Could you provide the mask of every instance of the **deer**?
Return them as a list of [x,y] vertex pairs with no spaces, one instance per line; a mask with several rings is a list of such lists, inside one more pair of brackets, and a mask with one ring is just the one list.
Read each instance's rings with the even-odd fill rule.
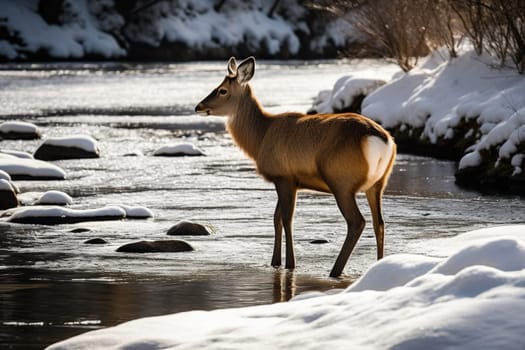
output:
[[249,83],[255,72],[255,59],[252,55],[239,63],[232,56],[227,63],[227,74],[222,82],[195,107],[195,112],[204,115],[226,116],[226,128],[233,140],[255,163],[257,172],[266,180],[273,184],[277,193],[277,200],[273,220],[275,236],[271,263],[273,267],[281,267],[283,227],[285,235],[286,258],[285,269],[295,269],[295,261],[292,226],[297,194],[301,189],[333,194],[337,205],[347,224],[347,235],[330,273],[330,277],[340,277],[351,254],[365,227],[365,220],[358,207],[356,199],[357,193],[364,192],[370,207],[376,241],[378,261],[383,257],[384,243],[384,223],[382,211],[382,196],[394,165],[397,147],[391,135],[377,123],[367,117],[353,113],[327,114],[305,114],[292,112],[276,114],[266,112],[255,96]]

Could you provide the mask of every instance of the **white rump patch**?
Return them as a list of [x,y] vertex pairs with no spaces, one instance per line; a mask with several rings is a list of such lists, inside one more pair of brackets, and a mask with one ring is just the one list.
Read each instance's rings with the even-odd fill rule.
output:
[[393,140],[389,138],[387,144],[380,138],[376,136],[369,136],[363,143],[363,152],[369,168],[366,183],[361,187],[360,191],[366,191],[383,176],[389,164],[393,150]]

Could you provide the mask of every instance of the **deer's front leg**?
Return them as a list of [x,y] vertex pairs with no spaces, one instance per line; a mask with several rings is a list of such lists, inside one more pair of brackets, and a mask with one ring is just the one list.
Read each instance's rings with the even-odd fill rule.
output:
[[273,255],[271,265],[275,267],[281,266],[281,261],[282,253],[281,255],[282,237],[282,228],[283,230],[282,217],[279,202],[278,200],[274,215],[274,229],[275,233]]
[[295,184],[292,180],[284,178],[276,180],[275,184],[278,196],[278,204],[282,221],[282,226],[284,227],[286,242],[286,262],[285,267],[289,269],[295,268],[295,260],[293,243],[292,226],[293,217],[295,206],[297,188]]

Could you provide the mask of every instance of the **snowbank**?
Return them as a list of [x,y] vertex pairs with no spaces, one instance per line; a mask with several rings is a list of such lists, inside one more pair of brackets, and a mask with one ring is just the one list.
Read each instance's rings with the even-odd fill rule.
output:
[[[496,60],[488,55],[479,56],[473,50],[465,49],[459,57],[451,59],[441,50],[435,51],[410,72],[398,74],[388,83],[368,94],[361,103],[361,113],[379,122],[393,134],[401,152],[415,153],[460,160],[459,169],[456,178],[459,183],[483,185],[487,184],[518,188],[525,193],[525,175],[523,171],[525,155],[525,78],[510,68],[495,69]],[[351,108],[356,103],[356,90],[352,85],[361,86],[364,82],[352,77],[342,77],[331,92],[322,92],[317,102],[318,109],[322,112],[329,112]],[[370,85],[370,90],[375,88],[379,85]]]
[[355,77],[350,75],[347,75],[337,80],[332,90],[321,91],[310,109],[309,113],[334,113],[348,111],[358,113],[360,112],[362,100],[369,94],[374,91],[379,87],[387,83],[386,81],[381,79]]
[[[62,25],[48,23],[37,13],[38,1],[32,0],[28,1],[2,1],[0,7],[2,15],[6,20],[5,24],[9,29],[9,35],[19,39],[10,41],[0,40],[0,55],[11,59],[26,59],[29,54],[35,54],[41,51],[46,52],[50,57],[61,58],[79,58],[91,55],[98,55],[106,58],[123,56],[126,52],[118,43],[112,35],[104,31],[104,25],[103,18],[97,18],[95,9],[90,7],[87,0],[66,0],[62,17]],[[123,23],[123,19],[116,15],[110,20]]]
[[372,266],[362,278],[342,293],[330,295],[305,297],[286,303],[244,308],[219,310],[209,312],[195,311],[157,317],[145,318],[125,323],[115,327],[89,332],[49,347],[48,349],[157,349],[175,348],[180,349],[316,349],[320,348],[339,349],[496,349],[522,349],[525,344],[523,325],[525,321],[525,225],[475,231],[461,237],[462,244],[445,258],[399,255],[390,256]]
[[337,51],[343,49],[360,38],[355,29],[346,21],[312,9],[297,0],[282,2],[271,12],[272,2],[262,2],[258,0],[229,0],[219,7],[219,2],[214,0],[178,0],[175,5],[171,1],[139,2],[124,5],[105,0],[65,0],[62,6],[48,6],[47,12],[40,9],[38,0],[0,1],[0,13],[3,19],[0,26],[6,34],[0,41],[0,58],[11,60],[41,59],[51,57],[60,59],[100,57],[105,59],[122,57],[143,59],[148,58],[178,60],[214,58],[221,59],[233,55],[245,56],[249,54],[256,54],[260,57],[277,57],[282,58],[304,56],[324,57],[325,53],[337,58]]

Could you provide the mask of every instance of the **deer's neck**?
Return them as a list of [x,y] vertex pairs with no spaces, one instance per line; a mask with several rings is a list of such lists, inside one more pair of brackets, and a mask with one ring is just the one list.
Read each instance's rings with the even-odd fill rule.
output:
[[260,146],[268,128],[272,121],[269,114],[265,112],[253,94],[250,87],[246,86],[240,99],[236,110],[228,119],[227,127],[234,140],[251,158],[256,159]]

